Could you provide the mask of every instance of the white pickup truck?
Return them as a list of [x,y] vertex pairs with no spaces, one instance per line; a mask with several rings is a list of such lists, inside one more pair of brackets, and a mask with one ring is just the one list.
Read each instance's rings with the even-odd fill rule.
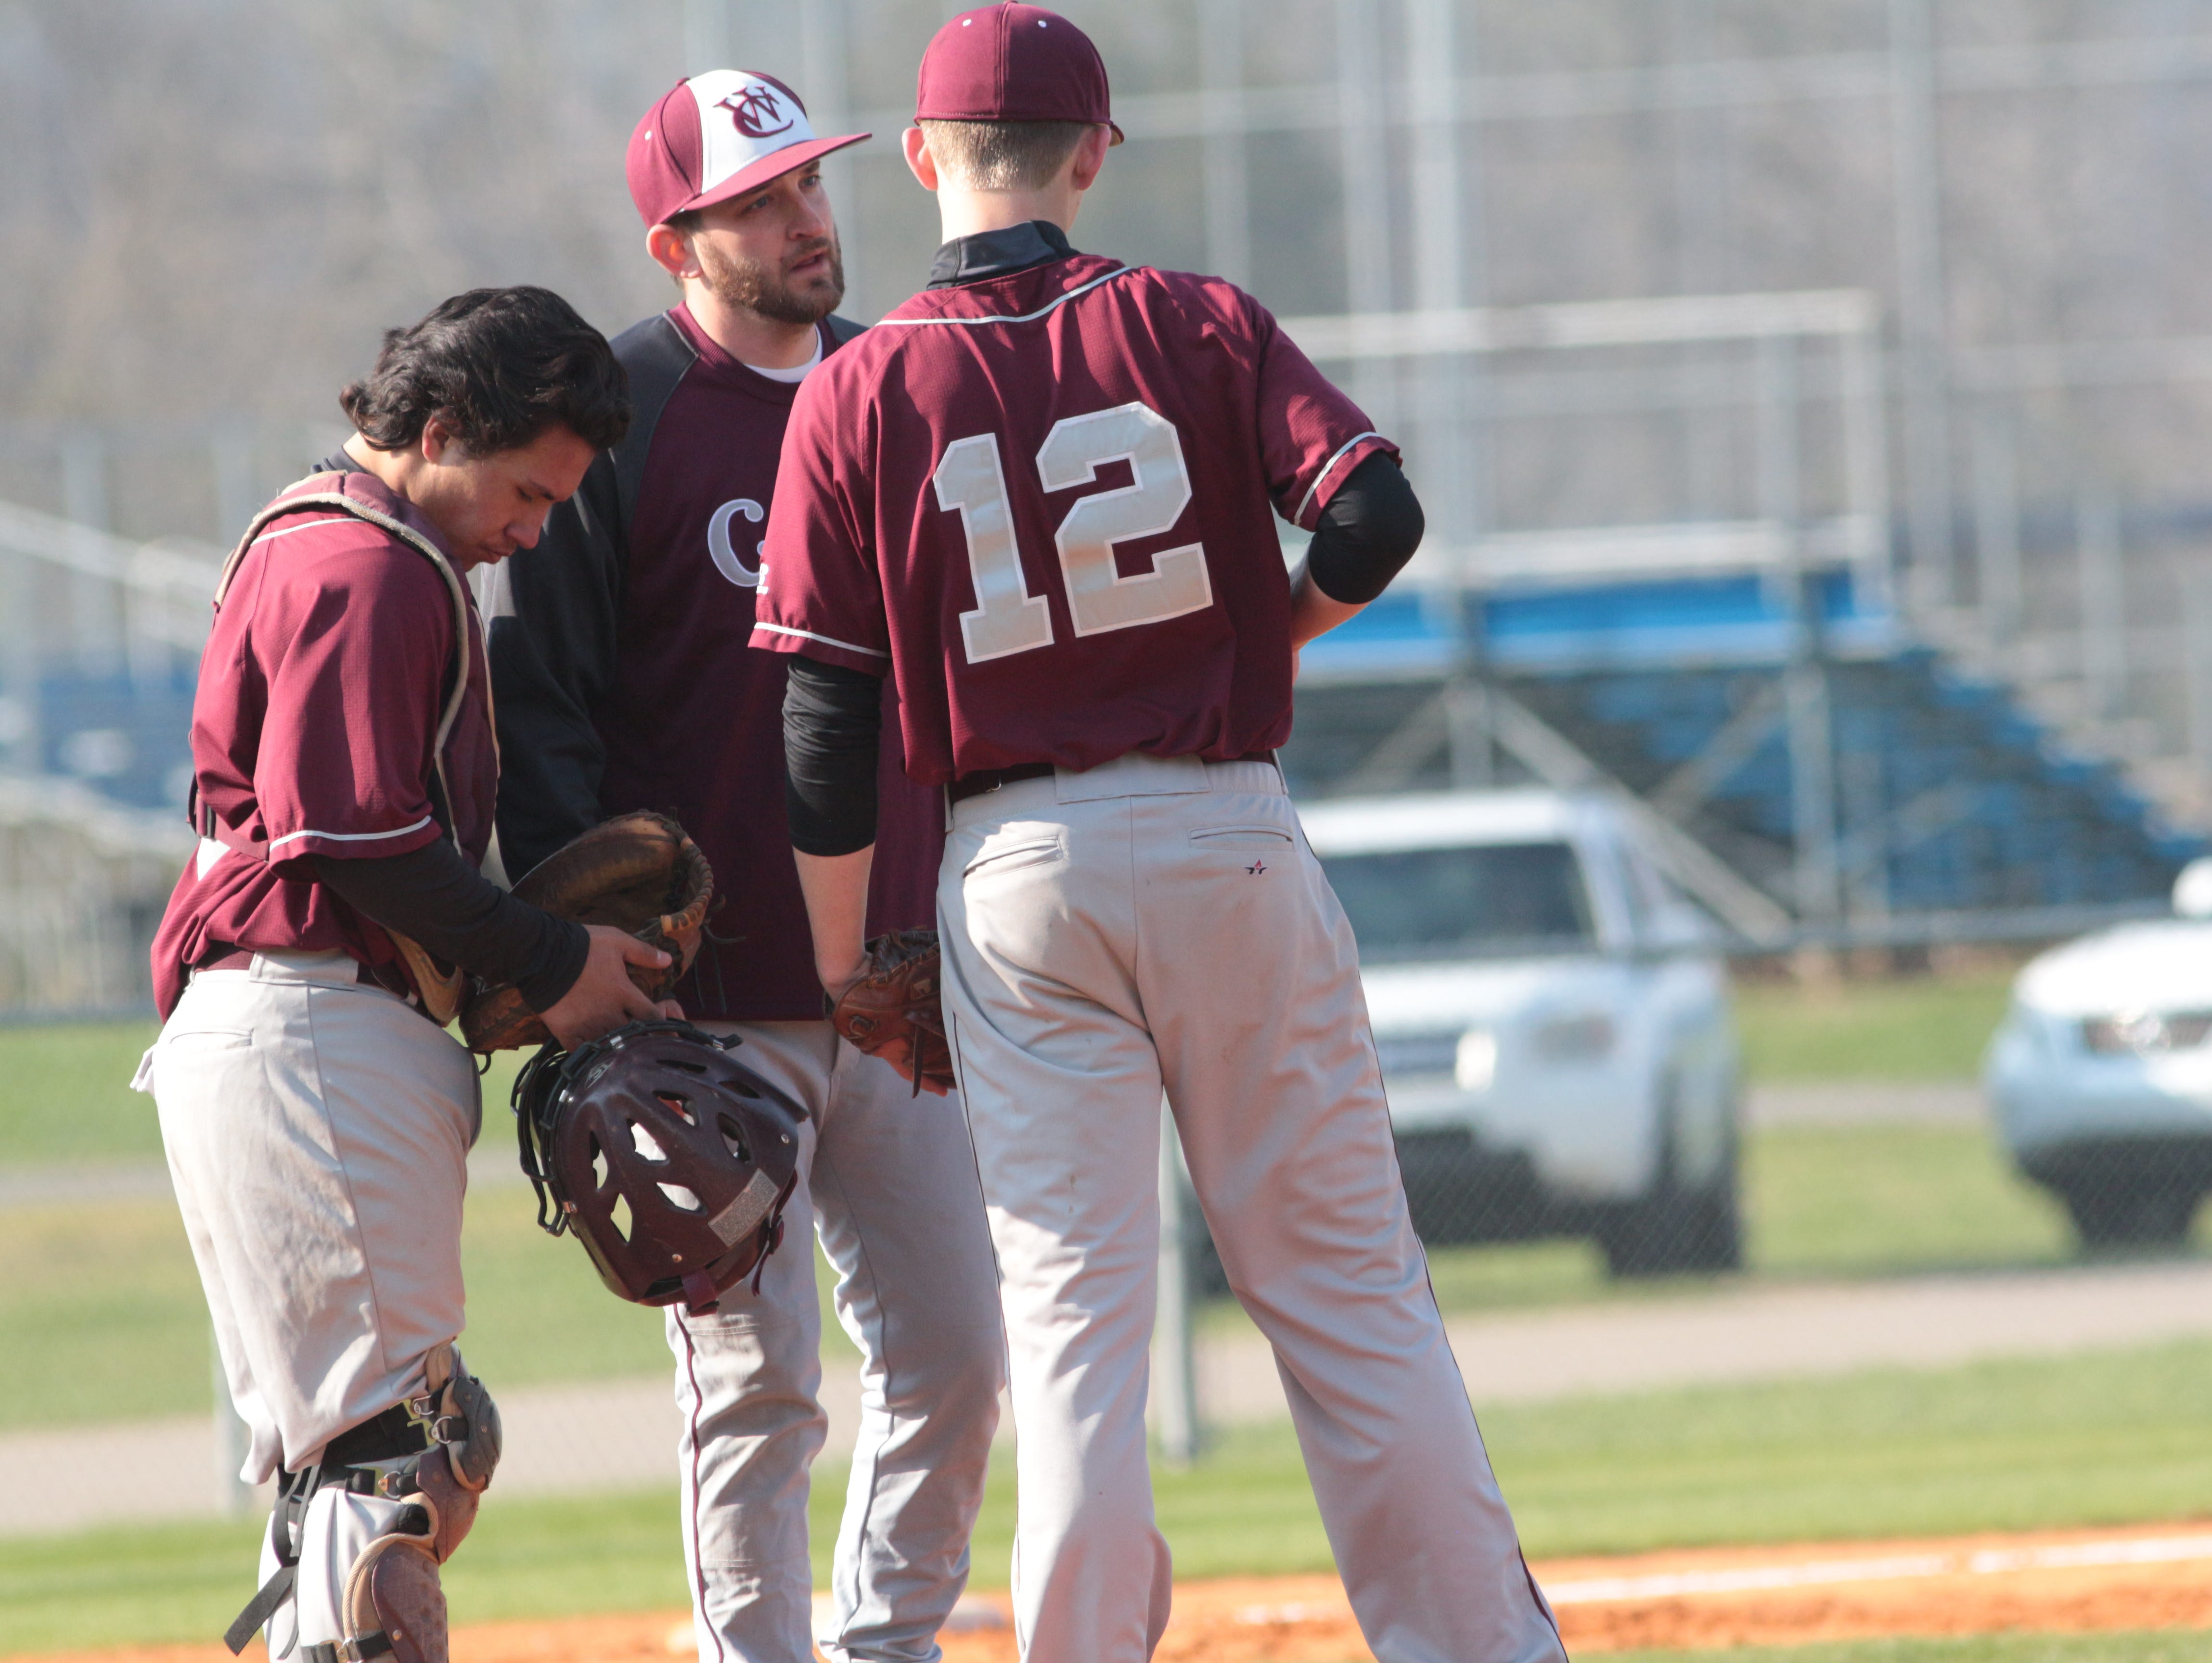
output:
[[1434,1244],[1583,1234],[1595,1239],[1615,1276],[1731,1270],[1741,1262],[1738,1201],[1739,1066],[1723,966],[1707,922],[1660,875],[1626,814],[1604,797],[1521,789],[1337,799],[1301,805],[1303,824],[1358,936],[1366,994],[1416,1226]]

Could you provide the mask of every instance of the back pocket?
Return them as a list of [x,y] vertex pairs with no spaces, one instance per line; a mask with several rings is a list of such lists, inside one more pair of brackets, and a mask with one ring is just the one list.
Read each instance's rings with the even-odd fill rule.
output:
[[1042,835],[1018,835],[996,841],[988,840],[963,868],[963,881],[981,877],[994,877],[1054,861],[1064,857],[1064,841],[1057,833]]
[[1197,828],[1189,834],[1189,841],[1195,848],[1242,851],[1279,852],[1290,848],[1295,841],[1290,831],[1273,824],[1255,823]]

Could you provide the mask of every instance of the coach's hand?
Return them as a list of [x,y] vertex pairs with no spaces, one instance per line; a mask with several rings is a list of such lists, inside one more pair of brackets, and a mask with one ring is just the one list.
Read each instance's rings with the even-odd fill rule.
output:
[[681,1007],[675,1001],[654,1002],[631,980],[630,965],[650,970],[667,967],[671,956],[612,925],[586,926],[591,940],[585,968],[566,994],[541,1016],[547,1028],[563,1047],[573,1049],[630,1022],[681,1016]]

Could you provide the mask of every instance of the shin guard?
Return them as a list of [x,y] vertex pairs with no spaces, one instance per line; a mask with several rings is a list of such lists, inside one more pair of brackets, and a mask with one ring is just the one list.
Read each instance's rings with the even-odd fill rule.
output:
[[264,1545],[262,1587],[224,1636],[235,1654],[265,1624],[272,1658],[283,1660],[297,1651],[302,1663],[358,1663],[391,1652],[404,1663],[445,1663],[445,1608],[437,1569],[466,1538],[501,1454],[501,1433],[496,1405],[449,1342],[427,1355],[422,1392],[333,1440],[315,1466],[289,1474]]

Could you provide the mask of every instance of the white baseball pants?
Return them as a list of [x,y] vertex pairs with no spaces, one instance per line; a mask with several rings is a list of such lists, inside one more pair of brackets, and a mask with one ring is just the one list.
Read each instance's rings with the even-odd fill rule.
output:
[[1168,1620],[1171,1569],[1152,1514],[1144,1413],[1156,1289],[1159,1105],[1164,1087],[1199,1198],[1236,1295],[1271,1343],[1339,1569],[1367,1642],[1380,1663],[1543,1663],[1565,1655],[1492,1472],[1407,1211],[1349,926],[1306,844],[1274,766],[1129,756],[1087,772],[1016,782],[955,804],[939,894],[949,1014],[999,1265],[1018,1441],[1017,1625],[1024,1655],[1063,1663],[1147,1659]]
[[426,1353],[461,1333],[465,1319],[459,1247],[468,1153],[481,1125],[477,1079],[467,1050],[390,992],[356,981],[355,961],[340,953],[257,954],[249,968],[195,974],[135,1082],[155,1095],[174,1189],[208,1301],[231,1397],[251,1435],[242,1476],[250,1484],[310,1464],[331,1437],[421,1390]]
[[806,1663],[812,1655],[807,1474],[827,1430],[818,1401],[820,1328],[811,1235],[817,1231],[839,1279],[834,1297],[841,1322],[862,1353],[862,1414],[833,1572],[834,1624],[821,1643],[831,1662],[931,1663],[939,1654],[935,1634],[963,1589],[1004,1375],[1004,1348],[991,1251],[967,1130],[957,1097],[918,1096],[890,1068],[839,1041],[827,1023],[702,1023],[746,1041],[732,1054],[806,1108],[799,1184],[786,1211],[786,1244],[767,1260],[759,1295],[743,1284],[706,1318],[671,1308],[666,1332],[676,1359],[684,1539],[702,1663]]

